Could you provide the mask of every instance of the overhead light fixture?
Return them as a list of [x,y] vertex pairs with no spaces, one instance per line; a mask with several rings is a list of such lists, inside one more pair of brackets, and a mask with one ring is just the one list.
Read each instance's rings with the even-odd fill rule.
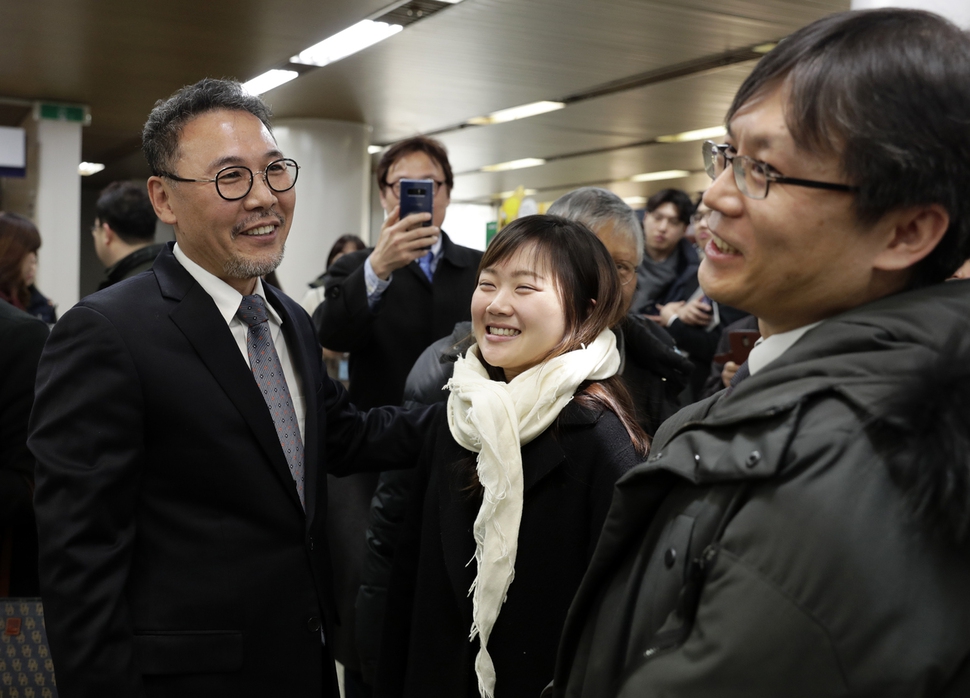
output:
[[459,3],[463,1],[464,0],[440,0],[443,2],[454,5]]
[[687,177],[693,174],[689,171],[683,170],[668,170],[649,173],[638,174],[630,178],[630,181],[637,182],[646,182],[673,179]]
[[643,205],[647,202],[647,198],[642,196],[633,196],[622,198],[623,202],[632,207],[637,206]]
[[258,96],[298,77],[299,73],[292,70],[272,69],[250,80],[243,84],[243,89],[250,94],[254,96]]
[[78,167],[78,172],[80,176],[89,176],[97,173],[105,169],[105,165],[101,163],[81,162]]
[[724,126],[713,127],[683,132],[677,134],[661,136],[656,138],[657,142],[664,143],[676,143],[703,140],[722,137],[728,132]]
[[771,42],[773,43],[766,43],[755,46],[752,49],[755,53],[764,54],[768,53],[776,47],[778,43]]
[[520,169],[543,165],[546,161],[542,158],[524,158],[520,159],[481,167],[479,171],[486,172],[494,172]]
[[379,153],[384,149],[384,146],[378,145],[369,145],[367,149],[368,154],[372,154],[371,155]]
[[549,101],[540,101],[528,104],[497,111],[483,117],[476,117],[469,119],[466,123],[474,125],[486,125],[506,122],[530,117],[564,108],[566,103]]
[[403,26],[384,22],[369,20],[363,20],[348,28],[331,36],[290,58],[290,62],[295,63],[320,67],[340,60],[390,37],[402,30]]

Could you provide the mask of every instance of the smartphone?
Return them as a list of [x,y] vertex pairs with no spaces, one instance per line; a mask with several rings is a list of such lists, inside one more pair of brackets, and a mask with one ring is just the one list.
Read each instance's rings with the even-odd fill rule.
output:
[[757,330],[731,330],[729,334],[730,351],[726,353],[715,355],[714,361],[721,364],[731,361],[739,365],[745,361],[761,335]]
[[[423,212],[432,213],[433,207],[434,180],[423,180],[401,179],[400,184],[400,220],[411,214]],[[433,224],[430,219],[420,224],[424,227],[429,227]]]

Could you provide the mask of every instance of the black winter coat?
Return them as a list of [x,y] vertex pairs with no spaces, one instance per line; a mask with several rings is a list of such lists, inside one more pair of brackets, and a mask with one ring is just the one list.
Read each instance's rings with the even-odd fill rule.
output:
[[657,432],[650,459],[620,480],[603,534],[568,618],[557,663],[555,696],[592,698],[622,696],[785,698],[970,696],[970,398],[970,280],[895,295],[831,318],[806,333],[788,351],[725,396],[725,391],[674,416]]
[[[404,519],[414,471],[409,469],[383,472],[371,503],[370,524],[366,534],[367,552],[361,571],[356,607],[356,636],[361,668],[366,678],[371,681],[378,657],[392,560],[400,526]],[[673,340],[656,324],[629,314],[615,330],[621,360],[620,375],[633,400],[636,419],[645,432],[652,436],[663,421],[677,410],[677,397],[686,384],[692,364],[676,351]],[[451,335],[432,344],[419,358],[409,376],[405,389],[405,403],[427,404],[446,401],[449,394],[443,387],[452,374],[455,360],[474,342],[470,321],[456,324]]]
[[[535,697],[551,679],[559,635],[565,615],[599,535],[616,479],[640,460],[623,426],[612,412],[594,412],[574,402],[567,405],[553,426],[522,448],[525,494],[514,580],[489,641],[489,651],[496,667],[496,698]],[[468,640],[472,619],[472,601],[467,594],[476,574],[472,528],[480,503],[480,494],[470,486],[476,456],[460,447],[452,438],[443,412],[429,443],[412,493],[408,518],[398,543],[374,696],[445,696],[455,698],[479,696],[473,664],[479,645]]]

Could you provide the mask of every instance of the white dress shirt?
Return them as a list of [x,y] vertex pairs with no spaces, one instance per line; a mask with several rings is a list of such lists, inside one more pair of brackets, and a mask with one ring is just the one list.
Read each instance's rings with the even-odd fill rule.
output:
[[[186,256],[177,243],[174,247],[174,256],[190,275],[197,281],[213,300],[234,338],[246,365],[250,366],[247,345],[248,326],[239,319],[236,314],[243,299],[242,295],[228,284],[204,269]],[[306,406],[302,382],[298,376],[282,331],[282,319],[266,298],[261,279],[257,278],[253,294],[261,296],[265,301],[271,333],[293,403],[302,439],[305,433],[305,422]]]
[[750,375],[754,374],[778,358],[801,338],[805,333],[821,324],[822,320],[796,329],[759,339],[750,353],[747,361]]

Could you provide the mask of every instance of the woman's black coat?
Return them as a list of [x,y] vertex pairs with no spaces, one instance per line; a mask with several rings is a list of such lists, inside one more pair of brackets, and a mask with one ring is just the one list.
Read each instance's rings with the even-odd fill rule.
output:
[[[615,481],[641,460],[615,413],[593,410],[570,402],[550,428],[522,449],[525,493],[514,579],[487,646],[497,669],[496,697],[536,696],[551,679],[559,636],[570,602],[585,571],[609,507]],[[409,513],[396,552],[374,696],[478,696],[474,665],[479,643],[468,639],[472,621],[472,600],[467,594],[475,577],[473,525],[482,498],[473,474],[476,455],[456,445],[443,414],[429,438],[412,493]]]

